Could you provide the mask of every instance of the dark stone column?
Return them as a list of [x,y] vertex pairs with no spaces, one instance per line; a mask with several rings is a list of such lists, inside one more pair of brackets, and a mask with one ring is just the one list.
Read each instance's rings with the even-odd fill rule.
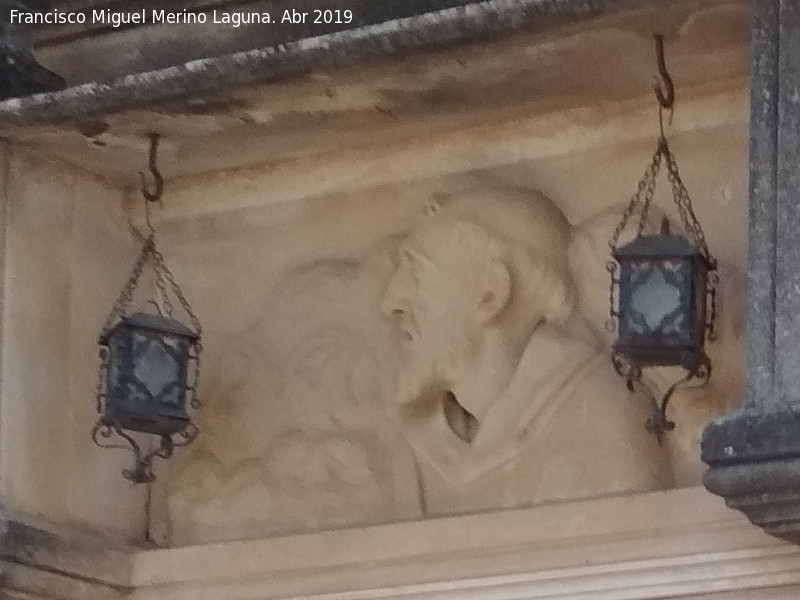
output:
[[771,534],[800,544],[800,3],[795,0],[758,0],[753,7],[749,233],[747,340],[747,395],[743,408],[711,424],[703,435],[702,458],[710,466],[703,481],[709,490],[724,497],[729,506],[742,510],[753,522]]
[[30,36],[30,27],[17,23],[11,23],[11,10],[29,10],[18,0],[0,0],[0,100],[12,97],[17,97],[64,88],[64,81],[59,76],[39,65],[35,60],[32,53],[32,44]]

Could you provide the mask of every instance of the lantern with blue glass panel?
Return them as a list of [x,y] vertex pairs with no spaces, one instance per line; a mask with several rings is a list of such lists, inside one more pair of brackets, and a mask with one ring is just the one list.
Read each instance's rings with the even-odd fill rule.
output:
[[613,257],[619,266],[618,336],[614,345],[615,352],[642,366],[681,366],[690,370],[705,360],[703,350],[706,333],[706,301],[709,271],[714,269],[707,259],[685,236],[671,234],[668,221],[665,217],[660,234],[640,236],[613,251]]
[[[125,441],[132,449],[135,459],[133,468],[123,470],[123,476],[135,483],[146,483],[154,480],[153,463],[155,458],[169,458],[177,446],[185,445],[194,440],[198,432],[191,419],[190,409],[200,407],[196,395],[199,372],[201,326],[156,245],[154,229],[150,223],[149,201],[158,199],[163,185],[155,168],[155,149],[158,137],[154,134],[151,138],[151,167],[157,180],[157,191],[151,194],[143,187],[148,235],[131,226],[133,232],[142,243],[141,252],[130,276],[104,325],[99,338],[101,363],[97,391],[97,409],[100,416],[92,432],[93,441],[101,447],[120,448],[113,440],[114,436]],[[146,266],[151,267],[158,294],[145,303],[155,311],[127,313]],[[176,300],[190,324],[183,324],[175,315]]]
[[190,420],[187,410],[187,397],[191,391],[188,380],[190,367],[194,359],[194,347],[198,340],[198,335],[182,323],[161,315],[138,312],[122,318],[99,342],[107,351],[107,377],[103,423],[123,429],[162,436],[169,436],[182,432],[189,426]]
[[[711,375],[711,363],[704,349],[706,340],[714,338],[714,323],[716,308],[716,262],[708,250],[703,232],[694,212],[688,193],[680,178],[675,160],[666,141],[662,136],[652,161],[609,243],[613,259],[608,265],[611,281],[610,308],[610,327],[616,329],[617,337],[613,344],[612,362],[617,373],[624,377],[629,388],[642,390],[653,401],[653,415],[645,425],[660,441],[664,433],[674,428],[675,424],[667,418],[667,407],[670,399],[679,386],[693,379],[706,384]],[[668,218],[663,217],[660,233],[649,233],[647,218],[655,189],[655,183],[662,161],[665,165],[684,232],[673,233]],[[654,390],[647,387],[642,379],[643,369],[653,367],[682,367],[686,375],[668,388],[659,401]],[[638,222],[633,240],[619,245],[620,236],[638,212]]]

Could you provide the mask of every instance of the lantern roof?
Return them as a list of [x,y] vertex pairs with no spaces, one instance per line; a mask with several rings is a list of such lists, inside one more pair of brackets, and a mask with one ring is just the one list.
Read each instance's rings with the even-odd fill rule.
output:
[[110,332],[101,339],[101,343],[105,343],[119,327],[124,326],[147,329],[160,332],[183,336],[188,338],[195,339],[198,337],[196,333],[180,322],[165,316],[158,315],[142,312],[138,312],[124,317],[113,327]]
[[660,234],[637,236],[634,240],[614,250],[614,257],[686,257],[702,256],[702,252],[683,235]]

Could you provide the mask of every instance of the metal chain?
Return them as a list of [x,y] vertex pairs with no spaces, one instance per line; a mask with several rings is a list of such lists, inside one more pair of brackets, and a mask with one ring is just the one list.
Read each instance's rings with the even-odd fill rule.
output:
[[173,274],[167,266],[161,253],[155,246],[153,246],[152,253],[154,267],[159,276],[164,278],[169,284],[171,290],[188,316],[198,338],[203,331],[199,320],[192,310]]
[[[162,270],[154,267],[155,281],[164,310],[169,318],[174,318],[173,311],[173,306],[168,293]],[[146,200],[144,204],[145,220],[149,232],[149,236],[155,239],[155,230],[151,221],[151,212],[150,208],[151,202]]]
[[[173,305],[169,298],[167,284],[188,316],[198,338],[201,336],[202,330],[199,320],[192,310],[174,276],[166,264],[163,255],[157,248],[155,242],[155,231],[150,221],[149,203],[145,202],[146,223],[150,232],[147,236],[129,222],[129,228],[134,236],[143,244],[140,254],[129,277],[105,322],[101,331],[101,338],[105,337],[115,325],[116,320],[125,315],[146,263],[151,261],[156,280],[156,284],[169,317],[173,318]],[[198,355],[202,348],[199,339],[196,345]]]
[[145,265],[154,250],[154,241],[151,235],[146,239],[139,256],[128,278],[104,323],[101,332],[101,339],[105,338],[115,324],[118,319],[126,314],[127,307],[129,306]]
[[637,208],[641,207],[638,229],[639,236],[644,228],[645,220],[655,189],[655,182],[661,165],[662,155],[660,145],[652,157],[651,163],[638,183],[637,189],[632,196],[620,222],[615,229],[608,243],[612,251],[616,250],[620,235],[624,230],[629,220]]
[[203,348],[201,339],[202,333],[202,328],[199,320],[192,310],[173,274],[165,262],[162,253],[154,247],[153,252],[154,267],[168,282],[172,291],[179,301],[183,309],[188,315],[197,337],[193,344],[194,350],[194,360],[193,379],[191,389],[192,393],[191,406],[196,409],[201,407],[201,403],[197,397],[197,387],[199,379],[200,365],[200,357]]
[[156,281],[156,285],[159,291],[159,294],[165,311],[168,317],[172,319],[174,318],[173,311],[173,306],[168,294],[165,280],[162,271],[158,269],[155,269]]
[[647,175],[646,186],[644,194],[644,199],[640,215],[640,219],[637,228],[637,237],[643,234],[645,225],[646,225],[650,207],[654,196],[655,188],[658,174],[660,171],[663,153],[660,145],[654,155]]
[[657,176],[661,166],[662,159],[666,164],[667,176],[672,188],[673,199],[677,207],[683,228],[693,244],[699,249],[710,265],[715,266],[717,262],[711,255],[707,245],[702,227],[695,213],[687,190],[680,177],[675,159],[665,138],[661,137],[656,151],[653,156],[651,163],[639,183],[637,189],[624,213],[621,221],[615,229],[609,241],[609,245],[612,251],[616,250],[619,238],[635,211],[639,207],[639,221],[637,227],[637,237],[642,235],[646,224],[650,206],[654,195]]
[[664,148],[667,170],[667,176],[672,186],[673,198],[677,207],[684,229],[695,246],[699,249],[710,264],[714,266],[715,260],[711,255],[707,245],[702,227],[694,212],[690,197],[680,177],[674,156],[664,141]]

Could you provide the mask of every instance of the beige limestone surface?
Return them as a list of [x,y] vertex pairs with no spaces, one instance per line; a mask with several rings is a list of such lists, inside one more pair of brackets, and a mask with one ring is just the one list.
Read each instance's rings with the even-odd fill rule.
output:
[[[177,545],[268,536],[524,506],[539,502],[699,483],[698,436],[707,420],[739,401],[741,394],[741,277],[746,257],[747,93],[747,4],[740,1],[666,5],[654,15],[635,15],[383,65],[326,73],[239,93],[250,99],[187,113],[184,106],[108,116],[108,129],[96,135],[65,126],[6,131],[11,147],[5,190],[7,216],[0,487],[4,505],[24,513],[93,528],[127,539]],[[650,84],[652,45],[648,23],[664,26],[680,99],[668,134],[712,250],[722,264],[720,340],[709,348],[716,370],[709,388],[681,393],[672,404],[678,428],[661,449],[640,428],[647,406],[628,394],[604,359],[610,339],[603,326],[607,309],[606,238],[654,151],[657,126]],[[125,218],[141,223],[140,197],[130,186],[146,157],[145,133],[154,127],[165,134],[160,156],[168,179],[164,202],[153,211],[164,253],[204,325],[201,436],[195,445],[158,467],[158,481],[148,488],[133,488],[118,475],[130,456],[92,447],[97,333],[136,255]],[[389,297],[401,263],[399,249],[476,188],[505,221],[518,221],[503,203],[511,195],[528,199],[534,222],[549,210],[563,223],[534,254],[550,247],[571,295],[557,318],[520,289],[536,286],[535,269],[519,273],[502,253],[511,234],[478,216],[468,223],[477,231],[450,240],[447,227],[432,237],[456,259],[478,247],[481,256],[433,278],[484,291],[473,314],[439,291],[421,293],[417,302],[436,300],[429,321],[446,329],[427,367],[452,351],[457,368],[409,369]],[[470,402],[464,393],[446,394],[474,366],[463,359],[487,347],[490,386]],[[539,346],[540,318],[558,330],[548,366],[522,358],[528,345]],[[557,426],[526,413],[526,400],[564,398],[564,417]],[[434,393],[397,396],[398,384],[406,375],[431,380]],[[395,409],[424,397],[420,412],[403,419]],[[502,393],[511,381],[526,382],[515,403]],[[662,178],[657,203],[674,216]],[[538,469],[548,469],[551,484],[538,486],[531,475]],[[587,370],[579,395],[570,391],[573,374]],[[647,374],[663,390],[674,373]],[[553,392],[533,390],[552,375]],[[485,446],[482,439],[493,421],[498,426]],[[540,287],[549,294],[559,283],[548,280]],[[444,213],[425,216],[440,204]]]
[[127,459],[114,453],[99,453],[88,438],[94,420],[99,327],[125,280],[138,250],[129,234],[121,206],[122,192],[87,174],[46,159],[19,156],[12,150],[7,157],[9,174],[4,188],[6,250],[3,355],[2,418],[0,422],[1,490],[3,506],[8,510],[100,530],[131,540],[140,539],[145,528],[146,489],[133,489],[106,474],[118,472]]
[[765,535],[700,487],[696,488],[553,504],[523,509],[257,540],[154,550],[121,549],[62,529],[37,533],[38,543],[14,545],[15,555],[4,554],[0,564],[3,574],[3,598],[26,600],[255,600],[290,598],[310,600],[369,600],[381,599],[454,600],[467,597],[479,600],[617,600],[621,598],[643,600],[770,600],[796,597],[800,586],[800,555],[795,547]]
[[[377,147],[419,142],[426,147],[457,131],[472,131],[484,138],[503,122],[566,109],[590,109],[592,123],[607,114],[604,106],[649,94],[655,69],[652,34],[657,31],[665,36],[668,65],[679,90],[679,110],[696,88],[711,92],[746,77],[749,57],[750,2],[746,0],[672,0],[648,3],[646,8],[544,29],[537,18],[514,35],[395,58],[369,60],[336,68],[311,67],[307,72],[243,89],[227,89],[192,95],[111,114],[94,114],[88,101],[85,115],[54,125],[15,127],[0,122],[2,136],[97,173],[120,186],[138,186],[136,168],[147,151],[146,132],[157,131],[163,134],[159,163],[168,179],[193,177],[221,169],[268,163],[280,170],[290,162],[318,155],[357,151],[370,155]],[[161,27],[115,30],[114,34],[64,40],[38,50],[37,58],[71,82],[99,81],[133,72],[148,71],[148,53],[140,50],[155,40],[186,43],[175,24]],[[193,36],[202,30],[191,26]]]
[[[509,193],[548,196],[569,227],[573,259],[568,272],[578,295],[575,309],[603,376],[631,411],[626,426],[586,427],[599,441],[622,440],[608,458],[610,465],[658,465],[641,452],[669,453],[670,467],[656,467],[651,483],[603,487],[561,494],[551,498],[698,483],[698,437],[706,421],[740,398],[740,286],[736,282],[745,260],[746,104],[744,88],[684,102],[670,132],[674,149],[711,247],[723,266],[720,340],[709,347],[716,366],[712,386],[676,397],[672,414],[680,425],[662,450],[638,428],[647,406],[629,398],[604,358],[606,305],[605,238],[653,151],[653,111],[649,98],[606,107],[603,121],[595,112],[570,111],[534,117],[473,136],[464,132],[435,144],[383,147],[370,154],[340,154],[276,168],[253,168],[168,183],[164,204],[153,211],[164,253],[204,325],[206,350],[201,386],[205,406],[198,416],[202,434],[196,445],[159,467],[159,479],[150,490],[131,487],[117,474],[130,458],[124,453],[97,450],[87,437],[94,419],[95,336],[132,264],[136,249],[119,202],[123,194],[83,172],[18,151],[10,163],[6,349],[4,372],[4,502],[17,510],[144,540],[145,530],[161,544],[244,538],[524,505],[543,499],[533,493],[504,492],[479,472],[472,483],[442,480],[442,469],[414,444],[389,409],[401,361],[391,317],[383,306],[403,235],[418,230],[432,204],[456,201],[471,189],[490,190],[486,202],[499,202]],[[556,482],[567,487],[581,478],[559,480],[559,468],[543,447],[530,465],[552,465]],[[565,437],[577,457],[593,455],[583,435]],[[136,221],[142,219],[139,199],[129,193],[126,212]],[[674,213],[662,179],[658,201],[665,213]],[[530,468],[518,463],[510,478],[522,482]],[[513,442],[506,466],[522,460]],[[669,372],[651,375],[658,385],[669,383]]]
[[[273,173],[241,172],[235,184],[243,208],[194,214],[189,199],[211,209],[213,197],[226,191],[226,178],[206,179],[174,189],[174,203],[166,205],[160,231],[178,270],[193,289],[201,319],[207,322],[206,407],[200,416],[204,437],[182,458],[170,465],[165,536],[178,543],[235,538],[524,505],[540,500],[695,484],[699,481],[698,439],[704,423],[739,399],[740,308],[738,279],[745,255],[746,142],[745,105],[739,92],[687,105],[675,118],[674,148],[714,252],[721,258],[724,277],[720,341],[710,347],[717,371],[710,388],[683,393],[674,400],[673,415],[680,425],[663,449],[640,428],[648,408],[629,396],[603,357],[609,339],[603,327],[608,291],[603,250],[612,222],[605,209],[617,215],[652,152],[652,137],[640,139],[621,122],[616,125],[617,145],[591,146],[578,131],[558,141],[589,149],[454,174],[414,180],[412,173],[381,173],[382,183],[372,183],[379,156],[339,168],[338,179],[321,181],[333,190],[287,204],[272,205]],[[404,372],[402,354],[391,343],[391,283],[397,268],[392,257],[405,233],[418,231],[433,203],[457,202],[476,187],[487,191],[483,201],[500,212],[510,190],[532,199],[543,189],[575,232],[571,239],[591,242],[569,270],[581,301],[569,318],[580,317],[587,356],[598,356],[597,373],[608,379],[608,408],[565,418],[551,440],[525,454],[528,421],[523,418],[497,432],[506,447],[465,446],[458,434],[469,435],[468,426],[443,415],[432,435],[393,417],[393,381]],[[470,329],[445,290],[423,294],[419,301],[445,302],[430,314],[444,328],[438,338],[461,357],[457,339]],[[554,483],[549,493],[506,490],[497,477],[531,486],[536,466],[547,465]],[[522,343],[513,340],[537,310],[530,300],[507,334],[500,335],[503,352]],[[540,368],[535,361],[521,369],[518,355],[505,367],[536,379],[538,373],[565,374],[564,367]],[[726,105],[728,123],[704,125],[705,106]],[[440,234],[432,236],[457,259],[470,244]],[[584,462],[591,457],[626,474],[617,485],[607,471]],[[627,403],[625,424],[611,417],[615,401]],[[595,488],[584,475],[574,470],[581,463],[598,478]],[[656,385],[668,384],[673,373],[650,373]],[[665,213],[675,214],[667,193],[657,198]],[[519,142],[521,153],[537,151],[535,139]],[[580,362],[566,337],[559,351]],[[635,468],[652,469],[648,480],[636,480]],[[582,433],[567,434],[577,419],[585,419]],[[469,453],[449,458],[445,443]],[[465,480],[452,471],[465,466],[472,470]],[[503,283],[487,292],[498,303]],[[505,142],[502,138],[485,143],[486,152]],[[690,119],[689,131],[681,132],[681,118]],[[521,280],[512,278],[510,287],[517,294]],[[600,406],[588,393],[586,408]],[[488,390],[483,396],[492,403],[498,395]],[[482,425],[479,407],[469,411]],[[439,278],[455,274],[451,266]],[[350,190],[338,188],[347,178]]]

